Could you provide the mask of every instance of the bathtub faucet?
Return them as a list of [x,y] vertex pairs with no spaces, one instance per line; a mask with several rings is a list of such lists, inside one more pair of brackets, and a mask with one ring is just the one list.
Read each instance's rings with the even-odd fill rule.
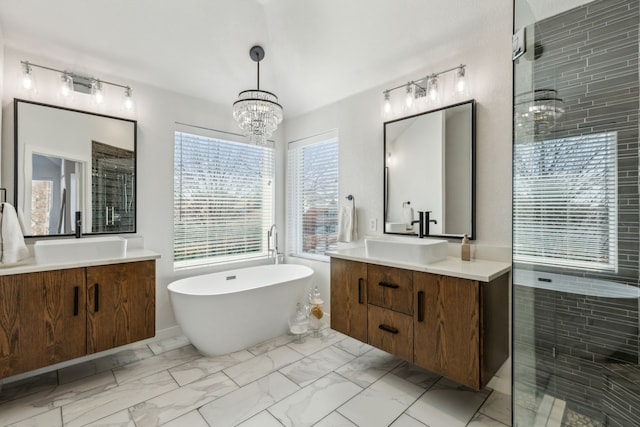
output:
[[[273,264],[279,264],[278,242],[277,233],[277,229],[276,224],[273,224],[269,230],[267,234],[268,250],[268,258],[273,257]],[[271,240],[273,237],[274,246],[272,249],[271,245]]]

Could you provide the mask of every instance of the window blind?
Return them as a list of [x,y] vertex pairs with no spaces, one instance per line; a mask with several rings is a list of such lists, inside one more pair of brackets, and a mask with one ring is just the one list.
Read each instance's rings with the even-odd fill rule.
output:
[[514,260],[572,268],[600,270],[616,270],[617,263],[617,133],[612,132],[528,143],[515,144],[514,150]]
[[322,138],[307,139],[289,144],[288,155],[288,233],[289,241],[288,248],[289,255],[321,259],[326,259],[325,251],[335,249],[337,245],[338,205],[338,142],[337,133],[329,135],[324,134]]
[[196,265],[215,263],[266,255],[267,251],[266,232],[273,222],[273,176],[274,150],[269,147],[262,147],[175,131],[174,152],[174,267],[178,268]]

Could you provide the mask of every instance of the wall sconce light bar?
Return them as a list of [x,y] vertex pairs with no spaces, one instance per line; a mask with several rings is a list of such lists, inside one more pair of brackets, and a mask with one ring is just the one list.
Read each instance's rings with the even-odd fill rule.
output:
[[383,90],[384,99],[383,110],[383,115],[388,117],[392,111],[390,96],[392,92],[401,89],[405,89],[404,101],[402,106],[406,111],[414,104],[413,99],[417,100],[421,98],[425,98],[426,102],[437,102],[439,99],[439,78],[441,75],[455,71],[453,90],[454,95],[467,95],[466,72],[466,64],[461,64],[458,66],[454,67],[428,75],[416,80],[410,81],[405,84]]
[[95,104],[102,104],[104,100],[103,84],[124,89],[124,102],[123,107],[127,110],[133,110],[132,88],[129,86],[71,72],[37,64],[27,61],[21,61],[22,71],[22,77],[21,85],[26,90],[32,90],[34,87],[33,68],[42,69],[60,74],[61,83],[62,87],[61,92],[61,96],[68,96],[73,91],[91,95]]

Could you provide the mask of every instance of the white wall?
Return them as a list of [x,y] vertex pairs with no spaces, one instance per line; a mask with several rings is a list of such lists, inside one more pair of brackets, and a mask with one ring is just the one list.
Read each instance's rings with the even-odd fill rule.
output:
[[[473,40],[452,40],[436,53],[425,52],[424,68],[417,70],[398,70],[397,79],[302,116],[287,119],[284,128],[284,141],[293,141],[331,129],[339,129],[340,158],[339,173],[340,198],[352,193],[356,200],[359,236],[382,234],[383,196],[383,119],[381,115],[384,89],[465,63],[470,87],[470,98],[477,100],[476,131],[476,245],[487,247],[511,247],[511,108],[512,80],[510,51],[512,8],[505,8],[495,19],[494,24],[484,32],[476,34]],[[308,261],[292,258],[289,262],[300,262],[312,266],[322,283],[321,292],[329,296],[329,263]],[[440,106],[462,101],[452,99],[446,92]],[[374,233],[368,230],[370,219],[377,219],[377,229]]]

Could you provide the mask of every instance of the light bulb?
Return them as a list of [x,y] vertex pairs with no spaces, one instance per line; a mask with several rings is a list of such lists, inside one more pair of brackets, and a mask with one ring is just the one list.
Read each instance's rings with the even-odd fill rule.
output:
[[413,105],[413,101],[414,99],[412,87],[411,83],[408,83],[406,87],[405,105],[406,109],[410,109]]
[[24,62],[23,67],[21,79],[21,85],[24,90],[29,91],[33,89],[35,85],[34,81],[32,68],[28,62]]
[[71,75],[67,73],[63,73],[61,76],[60,86],[59,91],[59,95],[65,98],[69,98],[72,94],[74,89],[73,86],[73,80]]
[[390,100],[390,95],[388,91],[385,91],[384,93],[383,114],[383,118],[387,118],[391,115],[392,109],[391,103]]
[[467,84],[465,74],[465,67],[461,65],[457,70],[454,82],[454,95],[458,96],[462,96],[467,95]]
[[435,76],[430,77],[428,81],[427,88],[427,95],[429,99],[430,102],[437,102],[439,97],[438,80],[437,76],[433,75]]
[[98,80],[93,80],[91,84],[91,92],[92,102],[97,105],[101,105],[104,101],[104,92],[102,83]]
[[127,111],[132,111],[134,107],[134,104],[132,96],[132,90],[130,87],[126,87],[128,88],[125,88],[125,95],[123,104],[123,108]]

